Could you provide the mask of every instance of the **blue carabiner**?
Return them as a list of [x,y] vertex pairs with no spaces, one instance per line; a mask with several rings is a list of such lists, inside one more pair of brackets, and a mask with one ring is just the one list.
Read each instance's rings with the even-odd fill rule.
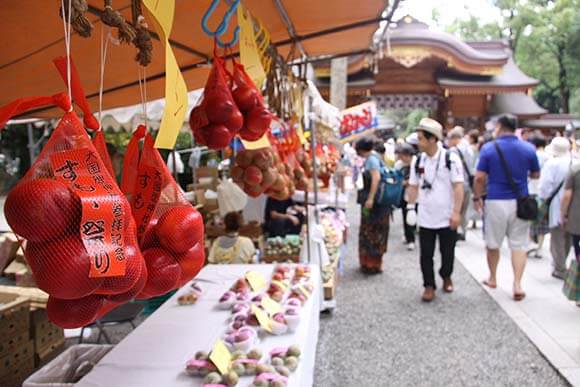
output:
[[217,43],[219,47],[224,48],[230,48],[237,44],[239,39],[239,33],[240,29],[238,25],[234,30],[233,36],[231,41],[226,43],[222,42],[218,36],[217,39]]
[[[208,21],[212,14],[216,9],[218,5],[220,0],[213,0],[209,7],[205,13],[202,19],[202,29],[208,36],[213,37],[219,36],[223,34],[228,28],[230,19],[236,11],[239,4],[241,0],[234,0],[230,7],[226,12],[221,22],[218,26],[215,31],[211,31],[207,25]],[[234,31],[234,37],[232,41],[228,45],[237,43],[237,33],[238,32]],[[225,46],[220,45],[221,48]]]

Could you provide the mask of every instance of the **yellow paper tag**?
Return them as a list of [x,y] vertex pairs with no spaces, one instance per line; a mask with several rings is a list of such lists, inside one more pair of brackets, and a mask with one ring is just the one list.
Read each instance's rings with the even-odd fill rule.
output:
[[267,313],[253,304],[251,308],[252,312],[253,313],[254,313],[259,323],[262,328],[269,332],[272,332],[271,324],[271,320]]
[[245,276],[246,279],[254,292],[258,292],[265,288],[266,286],[266,281],[264,277],[261,273],[254,271],[248,271]]
[[310,292],[302,285],[299,285],[298,287],[305,296],[307,298],[311,297],[310,296]]
[[165,71],[166,75],[165,84],[165,106],[163,116],[155,143],[155,148],[173,149],[180,130],[183,124],[188,105],[187,91],[187,87],[168,40],[172,28],[175,6],[175,0],[166,0],[162,2],[158,0],[144,0],[143,2],[151,14],[157,31],[160,36],[160,40],[165,44]]
[[302,145],[306,144],[307,142],[307,141],[304,134],[301,123],[297,128],[296,131],[298,137]]
[[271,316],[282,311],[282,308],[279,303],[278,303],[267,296],[262,299],[261,304],[269,315]]
[[243,145],[246,150],[251,150],[264,148],[271,147],[271,143],[269,141],[267,133],[266,133],[258,140],[253,142],[247,141],[244,140],[240,138],[241,141]]
[[221,374],[225,374],[229,371],[232,359],[232,355],[222,340],[218,340],[210,354],[209,358],[212,363],[216,366]]
[[280,287],[284,290],[286,290],[288,287],[285,283],[280,281],[274,280],[272,280],[271,283],[272,284],[278,285]]
[[237,10],[238,24],[240,28],[239,39],[240,58],[241,62],[244,66],[246,71],[255,84],[258,89],[260,90],[266,77],[264,69],[261,62],[259,53],[256,42],[253,23],[251,16],[245,7],[240,4]]
[[[150,13],[151,13],[155,20],[154,21],[156,25],[157,32],[163,33],[163,39],[169,38],[172,28],[174,15],[175,5],[175,0],[166,0],[162,1],[156,0],[143,0],[143,5],[144,3]],[[159,31],[158,27],[159,27],[163,30]]]

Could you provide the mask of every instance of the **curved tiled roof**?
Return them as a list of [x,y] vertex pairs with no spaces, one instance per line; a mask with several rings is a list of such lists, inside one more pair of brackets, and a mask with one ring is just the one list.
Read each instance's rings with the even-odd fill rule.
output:
[[406,16],[398,22],[396,28],[390,30],[388,38],[391,46],[428,46],[441,49],[452,54],[463,61],[472,65],[491,66],[500,66],[504,64],[508,61],[508,54],[499,52],[486,52],[478,50],[454,36],[448,33],[434,30],[430,30],[427,24],[420,22],[410,16]]

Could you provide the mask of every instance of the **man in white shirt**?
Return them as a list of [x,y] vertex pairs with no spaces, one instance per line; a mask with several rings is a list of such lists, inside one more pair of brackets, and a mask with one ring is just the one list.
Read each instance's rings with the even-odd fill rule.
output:
[[553,269],[552,276],[560,279],[564,279],[566,274],[566,260],[571,248],[571,237],[565,230],[561,223],[560,210],[564,184],[575,162],[572,158],[570,151],[571,145],[568,139],[561,137],[555,137],[550,144],[552,153],[554,157],[546,162],[541,171],[541,175],[539,185],[539,196],[546,201],[550,201],[549,206],[549,225],[551,238],[550,243],[550,248],[553,260]]
[[408,188],[409,192],[408,208],[409,212],[414,215],[415,203],[418,203],[418,218],[420,246],[420,261],[424,284],[423,301],[429,302],[434,299],[436,286],[433,265],[434,250],[437,237],[439,241],[442,263],[439,273],[443,280],[443,291],[449,293],[453,291],[452,275],[455,256],[455,246],[457,238],[457,229],[460,224],[461,218],[460,212],[463,201],[464,191],[463,186],[464,180],[462,163],[457,154],[446,151],[439,142],[443,139],[443,128],[436,120],[425,118],[420,121],[417,131],[419,143],[419,148],[422,152],[412,165]]

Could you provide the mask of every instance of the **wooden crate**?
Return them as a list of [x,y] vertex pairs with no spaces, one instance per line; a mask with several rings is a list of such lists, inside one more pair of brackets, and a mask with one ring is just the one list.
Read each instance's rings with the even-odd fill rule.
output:
[[30,327],[29,314],[29,298],[20,295],[0,292],[0,339],[9,337],[24,332],[28,332]]
[[60,341],[54,342],[43,348],[39,351],[37,349],[34,358],[35,368],[40,368],[47,364],[65,350],[65,338],[63,337]]
[[12,294],[17,295],[23,296],[29,298],[31,308],[46,308],[46,304],[48,300],[48,294],[45,292],[37,288],[33,288],[12,286],[0,285],[0,293]]
[[46,352],[46,349],[52,347],[56,343],[64,342],[64,330],[48,320],[48,317],[45,309],[37,309],[31,310],[30,315],[31,324],[30,337],[34,342],[35,354]]
[[332,300],[335,298],[336,288],[336,271],[327,282],[323,285],[324,299],[325,300]]
[[0,377],[0,386],[5,387],[21,387],[23,382],[35,371],[34,364],[34,358],[27,359],[27,361],[16,366],[12,373],[4,377]]
[[268,256],[263,256],[261,260],[266,263],[285,263],[289,261],[293,263],[299,263],[299,256],[290,256],[274,255],[270,255]]
[[1,386],[16,384],[19,380],[21,382],[31,373],[34,368],[34,361],[33,342],[30,339],[4,357],[0,358],[0,384]]
[[16,349],[26,344],[29,339],[29,332],[23,332],[25,331],[3,337],[0,337],[0,358],[4,357]]

